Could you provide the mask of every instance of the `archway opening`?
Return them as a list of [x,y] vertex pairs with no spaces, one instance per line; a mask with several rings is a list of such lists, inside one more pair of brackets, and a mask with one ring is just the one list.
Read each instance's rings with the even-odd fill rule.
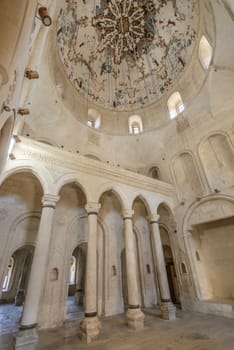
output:
[[173,237],[176,233],[176,226],[173,215],[170,209],[166,204],[163,203],[158,206],[159,222],[159,228],[162,245],[163,251],[166,270],[168,283],[172,302],[177,306],[180,307],[181,304],[180,299],[180,291],[179,286],[177,266],[176,266],[174,257],[173,252]]
[[75,248],[70,258],[69,267],[68,289],[67,308],[67,319],[73,319],[83,315],[85,302],[85,281],[86,269],[87,247],[87,242],[82,242],[79,246]]
[[34,246],[36,246],[37,236],[39,227],[41,208],[41,200],[43,192],[41,185],[36,177],[30,173],[23,172],[9,176],[3,183],[0,188],[0,209],[1,231],[1,243],[0,252],[1,256],[0,273],[0,281],[1,291],[0,300],[1,306],[0,310],[2,327],[0,332],[9,331],[17,331],[24,305],[25,298],[27,298],[27,288],[33,256]]

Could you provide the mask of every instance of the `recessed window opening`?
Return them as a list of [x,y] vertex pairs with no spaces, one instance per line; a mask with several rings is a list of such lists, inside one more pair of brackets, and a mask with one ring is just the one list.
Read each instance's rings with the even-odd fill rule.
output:
[[132,127],[133,131],[133,134],[139,134],[140,132],[140,128],[138,124],[134,124]]
[[138,115],[133,115],[128,118],[129,129],[129,133],[135,135],[139,134],[139,133],[143,132],[143,126],[141,117]]
[[199,59],[204,69],[208,69],[210,65],[212,59],[213,51],[212,47],[205,36],[203,34],[200,40],[199,49]]
[[172,119],[176,117],[181,113],[183,112],[185,108],[180,94],[179,92],[174,92],[169,98],[167,102],[168,109],[170,117],[170,119]]
[[95,124],[94,123],[92,120],[88,120],[87,123],[88,126],[90,127],[94,127]]
[[101,114],[96,110],[91,108],[89,109],[88,110],[88,117],[87,124],[89,127],[97,129],[100,128],[101,124]]
[[195,255],[196,253],[196,260],[199,261],[200,261],[200,256],[198,251],[196,251]]
[[187,272],[186,266],[185,263],[181,263],[181,270],[182,274],[186,274]]
[[76,258],[73,256],[72,255],[70,262],[70,271],[69,280],[69,284],[75,284],[75,280],[76,268]]
[[147,273],[150,274],[151,274],[151,269],[149,264],[146,265]]
[[12,256],[9,260],[6,273],[3,280],[2,291],[8,291],[10,283],[11,278],[14,265],[14,260]]

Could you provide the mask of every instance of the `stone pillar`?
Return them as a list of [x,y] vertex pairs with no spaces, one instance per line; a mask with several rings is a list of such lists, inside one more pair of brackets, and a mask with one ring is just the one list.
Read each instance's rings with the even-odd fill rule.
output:
[[152,237],[154,254],[155,261],[158,278],[161,297],[161,306],[162,318],[166,320],[172,320],[176,319],[176,309],[171,300],[171,299],[165,263],[160,234],[158,222],[159,218],[159,215],[152,215],[150,221]]
[[41,293],[44,288],[45,277],[46,273],[52,229],[54,210],[59,197],[54,195],[46,194],[42,199],[42,209],[36,245],[31,268],[23,311],[20,328],[20,332],[16,336],[15,348],[20,349],[33,349],[33,344],[35,344],[38,338],[36,330],[39,312]]
[[127,321],[129,328],[136,329],[142,329],[144,326],[144,314],[140,309],[138,293],[137,276],[137,269],[135,252],[134,237],[132,221],[132,217],[133,211],[131,210],[124,210],[123,213],[125,242],[126,261],[127,277],[128,299],[128,310],[126,315]]
[[100,332],[101,326],[100,322],[97,316],[97,214],[100,207],[100,203],[87,203],[86,208],[88,216],[88,245],[87,250],[86,271],[85,294],[85,316],[80,325],[82,339],[86,342],[89,343],[95,339],[96,339]]

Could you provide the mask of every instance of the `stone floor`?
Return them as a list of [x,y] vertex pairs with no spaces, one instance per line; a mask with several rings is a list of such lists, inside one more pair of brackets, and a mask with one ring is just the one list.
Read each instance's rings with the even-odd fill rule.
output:
[[[145,329],[138,331],[129,330],[126,326],[126,321],[124,315],[120,315],[101,319],[102,325],[101,333],[98,340],[88,345],[81,343],[79,336],[79,320],[66,321],[62,328],[40,331],[40,339],[36,350],[73,350],[77,349],[82,350],[157,350],[234,350],[234,320],[226,318],[202,314],[178,311],[177,313],[178,317],[176,321],[165,321],[160,318],[159,313],[151,314],[146,314],[145,325]],[[0,350],[12,350],[13,334],[5,334],[0,337]]]
[[17,307],[13,305],[0,305],[0,335],[13,332],[17,332],[19,324],[22,311],[22,307]]
[[[0,335],[5,334],[17,332],[18,330],[19,325],[23,307],[17,307],[13,304],[8,304],[4,305],[0,305]],[[77,320],[82,319],[83,315],[83,308],[74,304],[74,298],[70,296],[67,300],[67,315],[66,319],[69,320]]]

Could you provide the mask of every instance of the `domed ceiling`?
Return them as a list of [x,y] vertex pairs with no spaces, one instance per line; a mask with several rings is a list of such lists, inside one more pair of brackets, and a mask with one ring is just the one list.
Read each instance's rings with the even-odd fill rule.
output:
[[131,110],[154,102],[169,91],[179,79],[189,60],[195,44],[198,22],[198,4],[196,0],[113,0],[84,0],[80,1],[68,0],[60,10],[57,22],[57,43],[61,60],[67,75],[73,85],[85,98],[89,98],[94,103],[102,107],[125,111]]

